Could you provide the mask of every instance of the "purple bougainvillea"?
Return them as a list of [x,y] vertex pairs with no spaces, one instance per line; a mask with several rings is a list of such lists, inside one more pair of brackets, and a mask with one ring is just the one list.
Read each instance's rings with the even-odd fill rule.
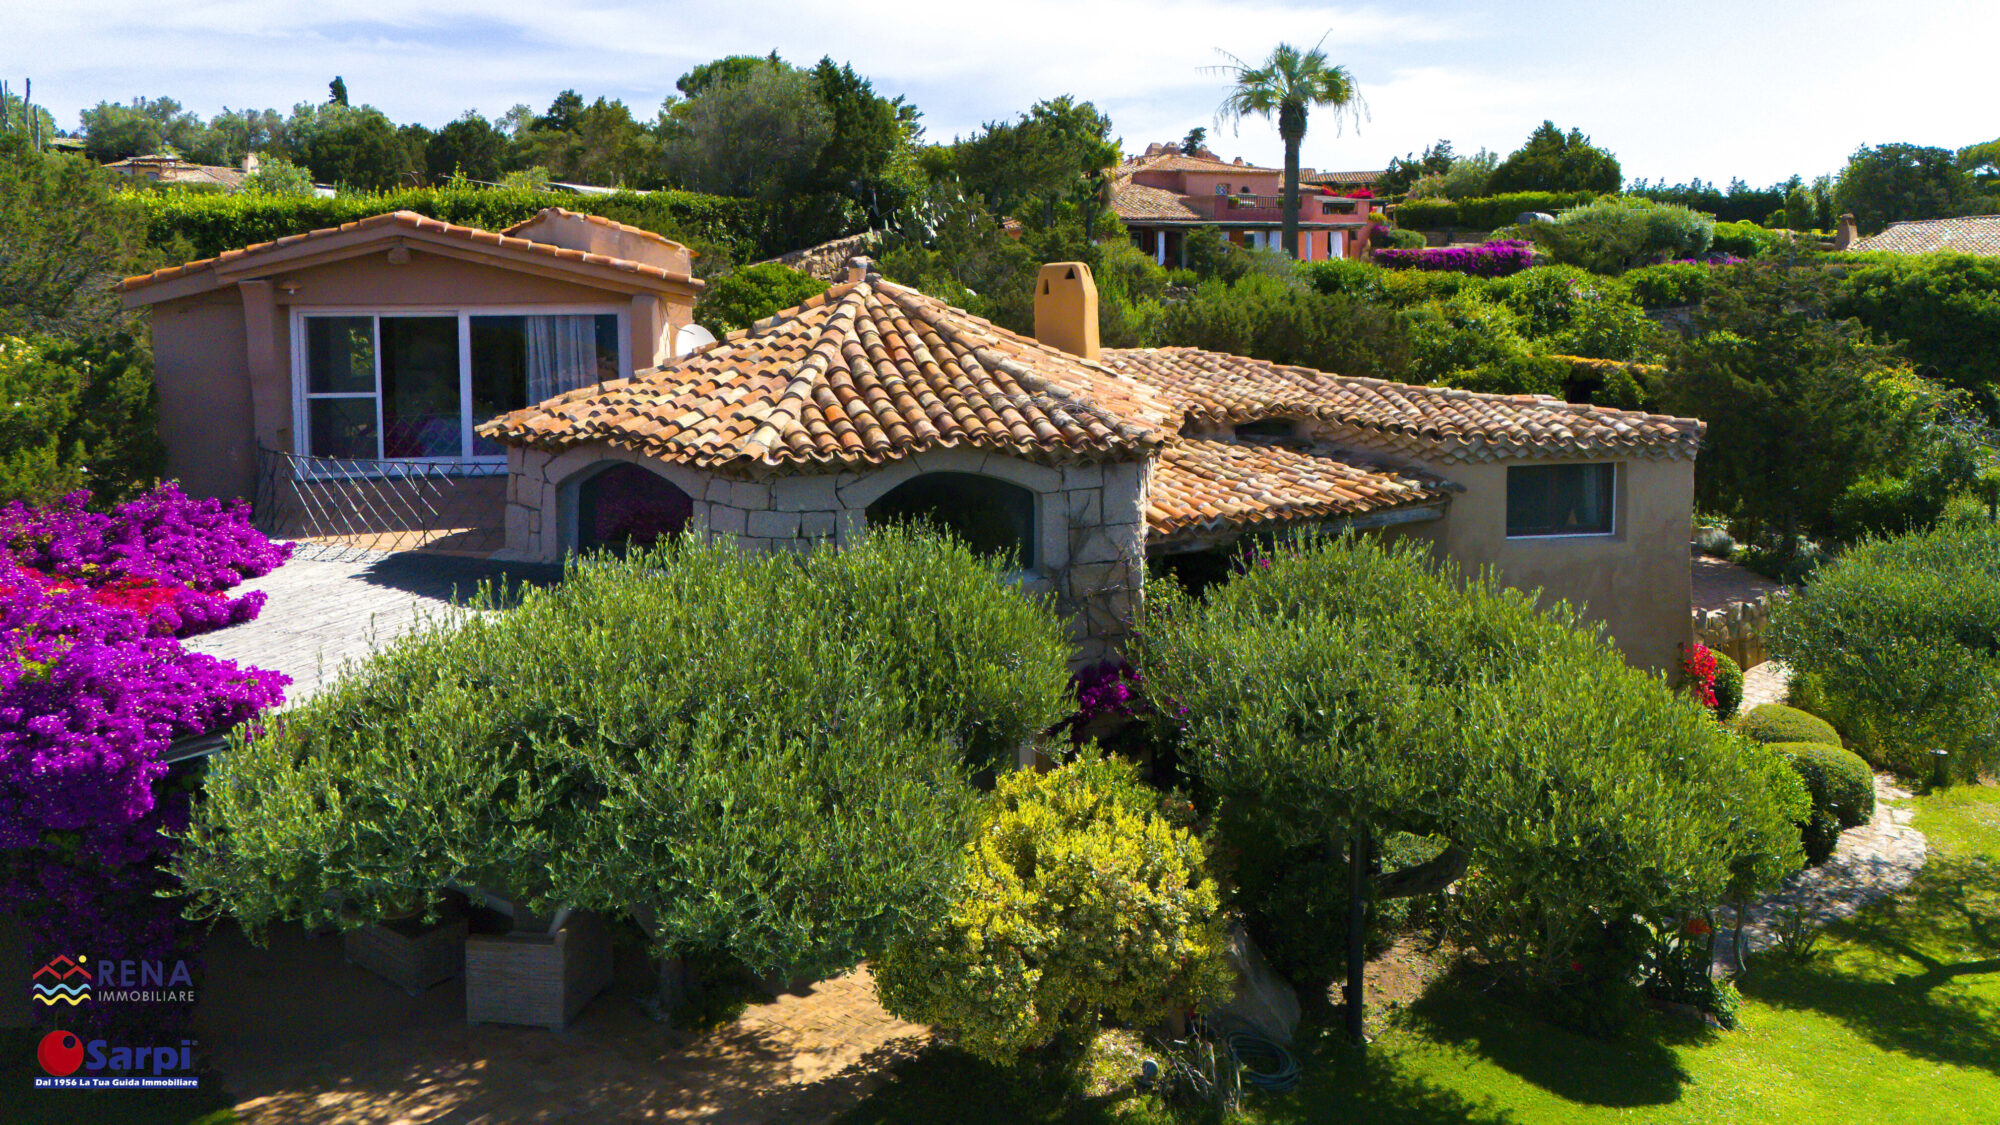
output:
[[1416,249],[1382,249],[1375,252],[1374,261],[1385,268],[1456,272],[1482,277],[1502,277],[1525,270],[1533,266],[1534,252],[1532,244],[1518,240],[1502,240],[1471,247],[1447,247]]
[[[292,546],[272,543],[250,526],[246,507],[188,498],[170,484],[105,514],[88,511],[81,492],[42,508],[13,504],[0,509],[0,909],[27,921],[40,952],[83,950],[140,959],[184,951],[187,939],[175,903],[156,894],[171,884],[163,866],[174,830],[185,825],[189,786],[171,779],[161,756],[175,739],[225,730],[280,702],[289,678],[185,650],[179,639],[254,618],[265,603],[260,592],[231,600],[222,591],[283,564]],[[75,1011],[50,1013],[72,1026],[88,1026]]]

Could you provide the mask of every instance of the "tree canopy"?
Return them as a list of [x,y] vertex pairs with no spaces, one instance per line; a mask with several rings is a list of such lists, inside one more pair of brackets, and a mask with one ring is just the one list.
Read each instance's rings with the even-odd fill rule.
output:
[[1596,146],[1576,127],[1565,134],[1547,119],[1530,136],[1523,146],[1495,167],[1486,186],[1494,194],[1528,191],[1579,191],[1614,192],[1620,189],[1623,177],[1618,160],[1609,152]]
[[1863,234],[1876,233],[1895,221],[1958,216],[1977,209],[1980,197],[1958,154],[1948,149],[1897,143],[1861,148],[1849,159],[1834,188],[1834,200],[1841,211],[1854,214]]

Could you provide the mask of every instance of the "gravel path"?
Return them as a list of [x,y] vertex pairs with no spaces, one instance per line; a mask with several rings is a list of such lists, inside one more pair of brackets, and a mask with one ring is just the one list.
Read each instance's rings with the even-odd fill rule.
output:
[[[1909,825],[1915,810],[1908,806],[1913,795],[1882,774],[1875,778],[1876,812],[1869,824],[1843,832],[1835,854],[1824,864],[1795,873],[1782,885],[1750,906],[1744,930],[1746,952],[1759,952],[1778,944],[1772,927],[1800,907],[1819,925],[1855,914],[1861,908],[1906,888],[1927,860],[1928,848],[1925,837]],[[1733,910],[1718,909],[1717,968],[1734,972]]]

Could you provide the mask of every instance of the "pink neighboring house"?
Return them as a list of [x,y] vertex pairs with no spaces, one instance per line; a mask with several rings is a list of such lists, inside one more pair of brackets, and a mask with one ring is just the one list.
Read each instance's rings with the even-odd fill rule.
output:
[[[1183,266],[1187,235],[1202,228],[1215,228],[1230,242],[1252,249],[1279,249],[1282,245],[1283,211],[1283,170],[1223,160],[1204,149],[1187,155],[1174,146],[1154,144],[1143,155],[1128,160],[1115,169],[1111,204],[1140,248],[1164,266]],[[1379,201],[1346,197],[1349,187],[1312,184],[1301,174],[1299,260],[1307,261],[1361,257],[1368,245],[1371,214],[1380,212]]]

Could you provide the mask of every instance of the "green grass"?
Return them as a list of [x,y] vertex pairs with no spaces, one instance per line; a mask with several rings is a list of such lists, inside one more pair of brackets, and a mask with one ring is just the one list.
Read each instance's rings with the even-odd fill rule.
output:
[[[1300,1089],[1280,1098],[1249,1096],[1245,1120],[1266,1124],[1365,1121],[1382,1125],[1432,1125],[1445,1122],[1512,1123],[1812,1123],[1866,1119],[1874,1125],[1979,1119],[1974,1107],[2000,1107],[2000,787],[1981,785],[1920,797],[1915,824],[1939,851],[1908,891],[1826,931],[1819,956],[1801,966],[1761,957],[1742,981],[1741,1030],[1720,1034],[1662,1020],[1614,1042],[1579,1036],[1468,990],[1442,982],[1385,1026],[1365,1054],[1346,1045],[1336,1033],[1306,1028],[1299,1044],[1308,1073]],[[939,1048],[903,1065],[885,1087],[843,1122],[847,1124],[927,1121],[1140,1122],[1166,1119],[1152,1104],[1136,1100],[1063,1103],[1058,1091]]]

